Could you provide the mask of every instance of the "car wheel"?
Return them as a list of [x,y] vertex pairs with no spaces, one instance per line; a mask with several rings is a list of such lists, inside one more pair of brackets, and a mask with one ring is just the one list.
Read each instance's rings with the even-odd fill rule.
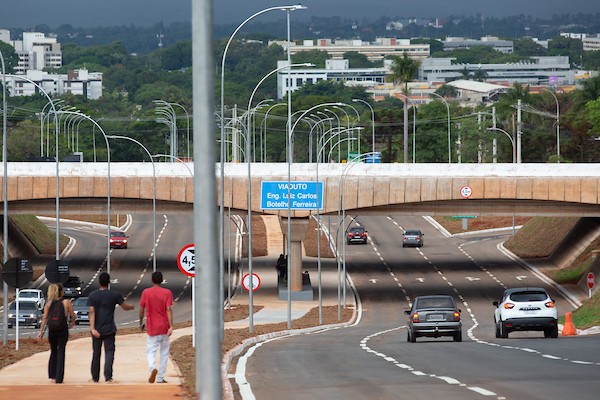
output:
[[499,322],[500,328],[500,338],[508,338],[508,332],[505,327],[503,322],[501,321]]
[[8,324],[8,328],[12,328],[12,324]]
[[75,322],[75,325],[79,325],[80,323],[77,319]]
[[496,323],[495,326],[495,337],[497,338],[501,338],[501,334],[500,327],[498,323]]
[[409,338],[411,343],[415,343],[416,341],[416,334],[412,333],[409,330]]
[[545,338],[557,338],[558,336],[558,328],[557,326],[553,326],[555,327],[548,328],[544,330],[544,334]]
[[407,342],[411,342],[411,338],[410,331],[407,331]]
[[454,334],[454,341],[457,342],[462,342],[462,331],[459,331]]
[[407,246],[404,244],[401,246],[404,248]]

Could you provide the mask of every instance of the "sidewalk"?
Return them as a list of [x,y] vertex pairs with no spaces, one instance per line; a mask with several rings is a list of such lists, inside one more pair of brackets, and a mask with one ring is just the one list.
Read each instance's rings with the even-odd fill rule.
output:
[[[64,383],[60,385],[49,382],[47,378],[47,367],[49,352],[39,353],[0,370],[0,399],[23,400],[72,396],[78,400],[97,399],[121,399],[136,400],[181,398],[185,395],[176,366],[169,360],[165,377],[167,384],[147,384],[149,374],[146,358],[146,333],[135,334],[117,336],[114,367],[114,378],[118,384],[89,383],[92,350],[90,338],[83,338],[69,341],[67,345]],[[260,276],[261,286],[253,295],[253,305],[264,307],[253,315],[253,325],[287,322],[287,302],[278,300],[277,277],[275,269],[275,262],[283,247],[279,225],[276,218],[266,217],[265,222],[267,228],[269,256],[253,258],[253,272]],[[337,275],[334,270],[322,272],[323,292],[323,305],[337,305]],[[296,301],[292,303],[291,320],[297,319],[313,308],[318,307],[318,299],[315,294],[315,301]],[[309,258],[304,260],[303,270],[311,271],[312,285],[316,288],[316,260]],[[249,328],[249,319],[225,323],[225,329]],[[232,303],[248,305],[248,292],[236,293]],[[180,337],[192,334],[192,327],[174,330],[172,341]]]

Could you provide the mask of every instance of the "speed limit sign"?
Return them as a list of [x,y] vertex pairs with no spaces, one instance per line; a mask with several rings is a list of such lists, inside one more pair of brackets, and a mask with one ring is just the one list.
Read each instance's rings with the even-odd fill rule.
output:
[[249,273],[245,274],[242,280],[242,284],[243,288],[247,291],[250,291],[251,288],[253,292],[259,289],[260,285],[260,278],[257,274],[253,273],[251,278]]
[[460,189],[460,194],[462,198],[467,199],[472,195],[472,188],[469,186],[462,186]]
[[195,277],[195,249],[194,244],[188,244],[179,251],[177,259],[177,265],[181,272],[188,276]]

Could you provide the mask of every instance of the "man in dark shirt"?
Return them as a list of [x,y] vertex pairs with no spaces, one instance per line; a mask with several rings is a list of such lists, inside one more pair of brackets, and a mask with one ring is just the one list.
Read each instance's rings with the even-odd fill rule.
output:
[[104,376],[107,383],[115,383],[112,376],[115,347],[115,337],[117,329],[114,320],[114,313],[116,305],[120,305],[123,310],[133,310],[135,305],[125,303],[123,297],[119,292],[109,289],[110,277],[108,273],[104,272],[99,275],[99,280],[100,288],[92,292],[88,297],[89,314],[90,328],[92,336],[93,354],[91,366],[92,382],[99,382],[101,350],[103,343],[105,352]]

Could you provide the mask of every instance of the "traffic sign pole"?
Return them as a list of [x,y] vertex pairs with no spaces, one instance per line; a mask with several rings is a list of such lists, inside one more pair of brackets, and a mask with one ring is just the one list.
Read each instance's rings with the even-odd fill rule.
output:
[[595,282],[595,278],[593,273],[591,272],[589,272],[587,276],[587,278],[588,294],[590,299],[592,296],[592,289],[594,288]]

